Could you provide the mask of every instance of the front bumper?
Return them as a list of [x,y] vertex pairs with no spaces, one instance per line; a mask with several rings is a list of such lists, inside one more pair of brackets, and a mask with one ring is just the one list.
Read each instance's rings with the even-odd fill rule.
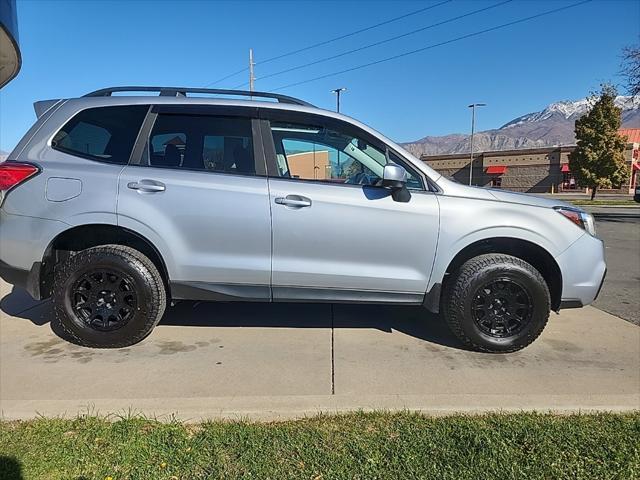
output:
[[[562,300],[560,305],[560,309],[579,308],[583,307],[584,305],[581,300]],[[605,267],[605,271],[595,296],[593,300],[594,301],[596,300],[601,290],[605,280],[607,271]]]
[[562,273],[563,283],[561,308],[579,307],[591,304],[597,297],[603,285],[607,269],[605,260],[604,245],[601,239],[585,234],[560,255],[556,259]]

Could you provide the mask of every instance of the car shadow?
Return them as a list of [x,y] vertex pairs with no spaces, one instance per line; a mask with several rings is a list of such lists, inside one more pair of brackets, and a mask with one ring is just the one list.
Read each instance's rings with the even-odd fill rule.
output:
[[0,455],[0,478],[10,480],[22,480],[25,478],[22,474],[22,467],[20,461],[16,458],[12,456]]
[[[463,345],[450,331],[441,315],[434,314],[419,306],[405,306],[362,304],[298,303],[217,302],[180,301],[168,308],[159,325],[164,326],[297,328],[374,329],[390,333],[396,331],[428,342],[459,349],[466,349]],[[52,331],[57,335],[66,338],[60,328],[52,321],[53,313],[50,301],[36,302],[21,288],[13,287],[12,291],[0,300],[0,311],[11,316],[28,320],[39,326],[51,323]]]

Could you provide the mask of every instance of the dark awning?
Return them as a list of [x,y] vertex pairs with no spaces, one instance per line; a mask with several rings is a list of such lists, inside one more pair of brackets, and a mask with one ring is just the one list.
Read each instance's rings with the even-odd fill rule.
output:
[[495,165],[493,166],[489,166],[486,171],[487,174],[495,174],[502,175],[506,173],[507,167],[506,165]]

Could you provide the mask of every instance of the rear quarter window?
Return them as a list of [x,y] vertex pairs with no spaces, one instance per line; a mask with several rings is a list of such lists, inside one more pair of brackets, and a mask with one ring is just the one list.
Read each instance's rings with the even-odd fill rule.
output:
[[52,140],[52,148],[76,156],[98,161],[123,165],[128,163],[131,152],[149,105],[133,105],[131,106],[112,106],[91,108],[81,111],[65,124]]

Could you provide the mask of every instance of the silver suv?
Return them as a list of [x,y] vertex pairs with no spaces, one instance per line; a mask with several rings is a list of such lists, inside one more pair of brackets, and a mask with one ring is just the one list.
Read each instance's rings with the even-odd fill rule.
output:
[[[91,347],[123,347],[145,339],[162,317],[168,302],[182,300],[289,302],[344,302],[422,305],[431,312],[442,312],[453,332],[468,347],[491,352],[510,352],[523,348],[537,338],[547,323],[550,310],[587,305],[596,298],[606,271],[602,241],[595,236],[594,221],[590,214],[555,200],[461,185],[447,180],[393,142],[360,122],[289,97],[267,93],[163,87],[116,87],[93,92],[81,98],[36,102],[37,121],[0,168],[0,273],[7,282],[24,287],[35,299],[53,298],[56,320],[72,341]],[[145,95],[121,95],[144,91]]]

